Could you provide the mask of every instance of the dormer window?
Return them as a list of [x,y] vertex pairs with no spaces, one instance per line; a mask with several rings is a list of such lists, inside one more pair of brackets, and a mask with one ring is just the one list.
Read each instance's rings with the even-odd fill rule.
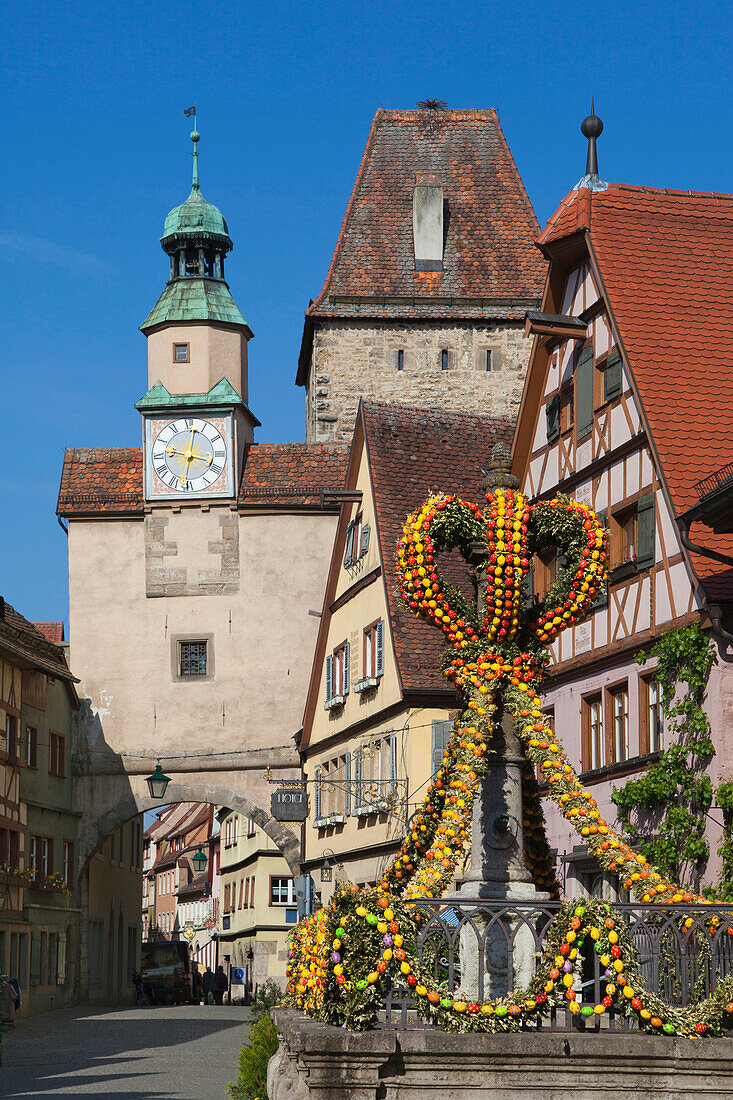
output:
[[413,195],[413,229],[415,264],[415,271],[443,271],[444,219],[444,201],[442,184],[431,176],[422,177],[418,176]]
[[189,353],[190,345],[187,343],[174,343],[173,348],[173,361],[176,363],[189,363]]

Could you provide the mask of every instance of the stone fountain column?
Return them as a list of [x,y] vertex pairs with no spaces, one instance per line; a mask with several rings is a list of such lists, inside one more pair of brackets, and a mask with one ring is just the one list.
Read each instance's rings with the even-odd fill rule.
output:
[[[493,733],[485,773],[474,799],[472,822],[471,865],[459,891],[450,897],[464,914],[472,914],[471,899],[499,901],[509,906],[514,902],[546,902],[551,895],[536,888],[526,865],[524,853],[522,771],[531,766],[524,756],[510,716],[499,706],[494,716]],[[534,972],[535,939],[531,929],[521,918],[509,916],[494,924],[485,911],[476,910],[471,917],[474,927],[469,924],[462,926],[460,939],[461,989],[468,996],[502,996],[513,989],[525,987]],[[490,467],[481,483],[484,492],[499,487],[518,489],[520,483],[510,472],[510,453],[501,443],[493,447]],[[485,606],[489,550],[484,542],[471,546],[471,560],[477,572],[477,601],[481,617]],[[531,910],[522,913],[532,922]]]

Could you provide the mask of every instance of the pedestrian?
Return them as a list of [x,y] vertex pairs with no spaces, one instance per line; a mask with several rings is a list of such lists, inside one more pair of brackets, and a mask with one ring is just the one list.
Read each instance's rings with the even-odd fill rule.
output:
[[210,1004],[210,996],[213,996],[214,975],[210,967],[207,966],[202,979],[202,983],[204,1004]]
[[229,984],[222,965],[218,965],[213,984],[214,1002],[218,1005],[223,1005],[223,1000],[224,994],[228,989]]

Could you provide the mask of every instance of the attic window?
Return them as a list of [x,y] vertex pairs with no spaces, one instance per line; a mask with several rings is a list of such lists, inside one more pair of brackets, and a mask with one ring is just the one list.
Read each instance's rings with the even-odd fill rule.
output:
[[418,178],[413,194],[413,228],[415,263],[415,271],[443,271],[444,208],[443,186],[436,181],[428,179],[422,180]]

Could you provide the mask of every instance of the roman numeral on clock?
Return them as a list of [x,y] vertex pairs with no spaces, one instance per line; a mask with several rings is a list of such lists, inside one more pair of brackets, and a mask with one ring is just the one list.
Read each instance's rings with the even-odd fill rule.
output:
[[220,475],[224,467],[219,465],[212,463],[211,470],[216,476]]

